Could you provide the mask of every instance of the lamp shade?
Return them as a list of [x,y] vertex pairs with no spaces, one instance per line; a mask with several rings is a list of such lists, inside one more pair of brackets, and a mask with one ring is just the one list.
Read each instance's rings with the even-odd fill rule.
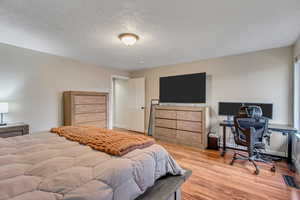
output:
[[0,113],[8,113],[8,103],[6,103],[0,102]]

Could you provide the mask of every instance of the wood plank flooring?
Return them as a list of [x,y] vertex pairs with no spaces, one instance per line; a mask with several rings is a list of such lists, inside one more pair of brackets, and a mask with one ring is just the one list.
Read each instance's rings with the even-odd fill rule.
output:
[[165,147],[168,151],[182,167],[190,169],[193,171],[192,176],[183,184],[182,191],[183,200],[300,200],[300,190],[294,189],[286,186],[282,177],[282,174],[296,176],[299,181],[299,176],[292,173],[288,170],[287,165],[284,161],[276,163],[276,172],[270,172],[270,165],[260,164],[260,175],[253,175],[254,167],[249,162],[237,161],[235,162],[234,166],[229,165],[232,158],[233,151],[228,151],[225,157],[221,157],[219,151],[209,150],[200,150],[200,149],[173,144],[161,141],[157,141],[157,143]]
[[278,162],[276,165],[277,171],[274,173],[270,171],[270,166],[262,164],[259,164],[260,168],[260,175],[253,175],[254,167],[247,162],[239,161],[235,162],[234,166],[229,165],[231,160],[233,151],[228,152],[225,157],[221,157],[219,151],[209,150],[201,150],[194,148],[158,141],[158,143],[165,147],[180,165],[185,168],[191,169],[193,173],[189,180],[184,184],[182,190],[183,200],[296,200],[300,199],[300,190],[290,188],[286,186],[282,178],[282,174],[296,175],[288,170],[285,162]]

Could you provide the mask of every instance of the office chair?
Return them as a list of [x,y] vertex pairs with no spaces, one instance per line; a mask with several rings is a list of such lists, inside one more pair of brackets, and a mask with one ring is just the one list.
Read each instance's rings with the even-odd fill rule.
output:
[[272,164],[271,172],[275,172],[276,168],[272,159],[262,154],[262,150],[265,150],[265,146],[264,139],[269,140],[271,135],[268,132],[268,119],[262,116],[262,111],[260,107],[256,106],[242,106],[238,116],[234,117],[234,127],[233,131],[235,143],[242,146],[246,147],[248,155],[247,156],[239,153],[235,152],[232,160],[230,164],[233,165],[236,160],[248,160],[254,165],[255,169],[255,174],[258,175],[259,173],[259,168],[255,162],[263,162],[268,164]]

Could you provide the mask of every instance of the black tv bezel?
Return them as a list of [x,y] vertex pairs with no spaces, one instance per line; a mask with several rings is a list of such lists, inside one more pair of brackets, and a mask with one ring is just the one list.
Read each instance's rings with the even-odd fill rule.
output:
[[[164,76],[159,78],[159,99],[160,103],[170,103],[187,104],[205,104],[207,101],[207,94],[206,96],[207,89],[206,91],[207,84],[206,82],[207,78],[207,74],[206,72],[202,72],[200,73],[184,74],[180,75],[168,76]],[[192,75],[199,75],[197,74],[201,75],[199,74],[203,75],[204,73],[204,80],[205,84],[204,89],[204,101],[199,102],[187,101],[161,101],[161,79],[164,78],[178,77],[182,77]]]

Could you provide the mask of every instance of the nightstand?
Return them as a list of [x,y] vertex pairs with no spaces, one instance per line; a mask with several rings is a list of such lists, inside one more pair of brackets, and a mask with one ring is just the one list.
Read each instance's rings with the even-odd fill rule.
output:
[[29,126],[28,124],[20,123],[8,123],[8,124],[4,126],[0,126],[0,137],[3,138],[18,136],[29,134]]

